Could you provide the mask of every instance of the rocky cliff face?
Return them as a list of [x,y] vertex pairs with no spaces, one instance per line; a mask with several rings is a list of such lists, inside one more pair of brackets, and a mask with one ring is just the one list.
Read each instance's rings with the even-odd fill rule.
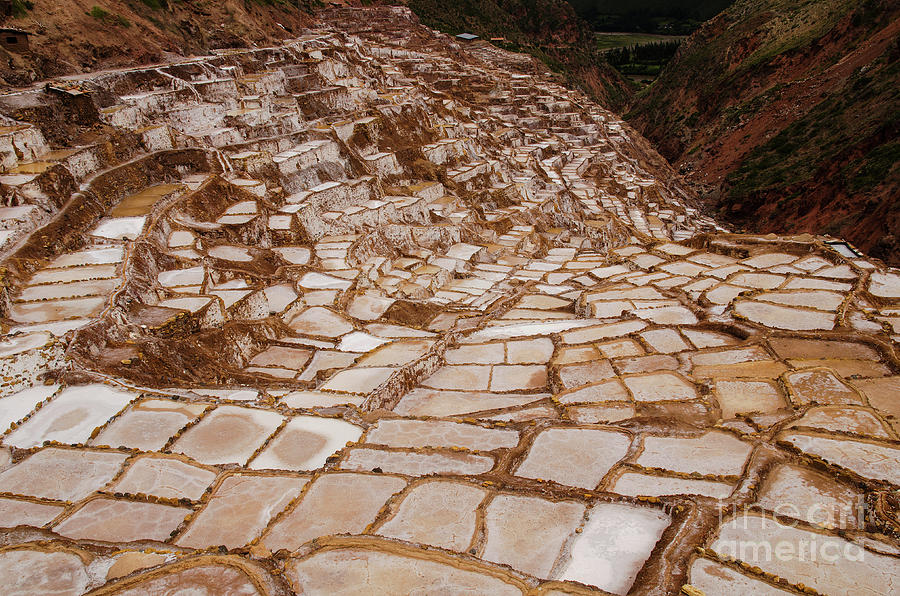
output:
[[636,99],[627,118],[659,147],[662,153],[685,173],[723,218],[754,231],[829,233],[847,238],[872,254],[896,263],[900,254],[900,205],[896,199],[900,183],[900,143],[896,142],[900,123],[900,98],[897,94],[900,21],[900,5],[885,0],[804,2],[799,0],[741,0],[702,27],[684,46],[653,86]]

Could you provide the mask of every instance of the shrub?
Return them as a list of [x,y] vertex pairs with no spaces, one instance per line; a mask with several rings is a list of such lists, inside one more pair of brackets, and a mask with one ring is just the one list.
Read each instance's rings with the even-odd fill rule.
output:
[[88,14],[92,17],[99,20],[105,20],[109,16],[109,12],[99,6],[95,5],[91,8]]

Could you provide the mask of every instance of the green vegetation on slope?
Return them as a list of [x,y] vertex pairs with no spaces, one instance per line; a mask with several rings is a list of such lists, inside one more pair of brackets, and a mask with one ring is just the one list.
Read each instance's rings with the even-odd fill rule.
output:
[[680,45],[680,39],[665,41],[656,41],[617,48],[605,52],[604,56],[611,65],[625,75],[635,75],[656,76],[665,64],[671,60]]
[[601,51],[634,46],[661,42],[678,41],[682,40],[684,36],[677,36],[637,33],[598,33],[595,34],[598,48]]

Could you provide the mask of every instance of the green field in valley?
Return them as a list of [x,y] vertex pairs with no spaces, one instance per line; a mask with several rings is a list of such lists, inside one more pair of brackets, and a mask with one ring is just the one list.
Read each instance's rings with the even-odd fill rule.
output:
[[648,34],[633,32],[597,32],[595,34],[599,50],[604,51],[617,48],[643,44],[670,41],[678,41],[684,39],[686,36]]

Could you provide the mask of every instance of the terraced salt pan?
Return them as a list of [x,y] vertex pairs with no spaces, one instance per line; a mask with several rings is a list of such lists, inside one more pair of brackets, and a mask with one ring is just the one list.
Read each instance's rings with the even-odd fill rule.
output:
[[51,284],[25,287],[16,300],[25,301],[56,300],[88,296],[104,296],[112,292],[121,282],[117,279],[107,279],[80,281],[62,284]]
[[631,400],[630,395],[622,383],[619,379],[611,379],[609,380],[600,382],[562,392],[556,396],[559,402],[564,404],[581,403],[596,403],[610,401],[622,401],[626,402]]
[[416,543],[426,544],[457,551],[467,551],[476,530],[477,519],[475,510],[488,494],[483,488],[469,484],[439,480],[425,482],[414,487],[406,494],[400,504],[394,507],[395,515],[376,529],[376,533],[380,535]]
[[657,308],[636,309],[632,311],[635,316],[652,322],[661,325],[692,325],[697,323],[698,319],[689,309],[679,306],[665,306]]
[[264,291],[268,304],[270,314],[278,314],[283,312],[290,304],[296,300],[298,296],[293,287],[289,284],[280,284],[265,288]]
[[522,590],[498,577],[459,567],[451,563],[377,550],[364,550],[360,548],[342,548],[317,552],[308,557],[292,560],[287,567],[286,575],[294,585],[301,586],[313,593],[326,593],[336,596],[351,596],[361,593],[406,594],[434,594],[441,593],[454,594],[471,593],[504,596],[521,596]]
[[337,347],[338,350],[349,352],[368,352],[376,348],[390,342],[388,340],[374,336],[364,332],[354,331],[343,336],[340,341]]
[[217,472],[187,463],[175,458],[141,457],[132,462],[124,473],[110,488],[109,492],[118,493],[141,493],[165,498],[199,500],[206,489],[216,477]]
[[426,387],[437,389],[472,391],[485,391],[489,389],[492,367],[485,365],[448,365],[439,369],[421,383]]
[[109,218],[103,220],[89,233],[93,236],[111,240],[133,240],[140,236],[145,224],[146,216],[134,216],[128,217]]
[[338,277],[315,272],[308,272],[302,277],[298,283],[299,287],[309,290],[325,289],[346,290],[352,286],[352,282]]
[[567,344],[578,344],[592,342],[615,337],[619,337],[640,331],[648,326],[646,322],[634,320],[595,326],[573,331],[562,332],[562,341]]
[[505,362],[505,344],[465,344],[458,347],[446,351],[444,357],[447,363],[451,365],[466,364],[499,364]]
[[194,246],[196,238],[193,232],[185,230],[174,230],[169,236],[167,243],[167,247],[174,248],[189,247]]
[[91,265],[97,265],[116,264],[122,261],[124,257],[124,247],[118,246],[107,248],[92,248],[81,251],[65,254],[58,257],[52,261],[48,268],[60,268]]
[[587,489],[594,489],[614,465],[625,456],[631,443],[630,437],[622,432],[607,430],[571,428],[551,428],[541,432],[534,441],[525,459],[516,469],[515,474],[522,477],[552,480],[565,485],[575,486]]
[[100,313],[106,303],[106,297],[86,297],[70,299],[30,303],[14,303],[10,309],[10,319],[19,323],[42,323],[77,318],[92,317]]
[[834,438],[817,434],[793,432],[779,437],[779,439],[788,442],[801,451],[820,457],[827,462],[847,469],[865,478],[890,482],[895,482],[900,474],[900,449],[892,444],[873,442],[856,441],[844,438]]
[[237,262],[249,262],[253,261],[253,257],[247,248],[238,246],[226,245],[219,245],[211,248],[207,251],[209,256],[223,260]]
[[552,341],[547,338],[538,338],[530,340],[506,342],[506,361],[511,364],[535,364],[539,363],[543,364],[548,362],[553,354],[554,348]]
[[612,378],[617,375],[609,362],[605,360],[596,360],[592,362],[571,364],[559,367],[558,372],[560,382],[565,389],[570,389],[594,383],[598,383],[604,380]]
[[891,299],[900,298],[900,274],[892,272],[873,272],[869,278],[869,292],[873,295],[882,298],[887,298]]
[[838,292],[849,292],[853,286],[849,283],[838,282],[816,278],[798,277],[791,277],[784,286],[784,290],[800,290],[804,289],[817,290],[822,290]]
[[823,406],[809,409],[804,415],[790,426],[795,427],[809,427],[840,432],[871,436],[877,438],[890,439],[892,436],[885,424],[867,408],[848,406]]
[[623,381],[636,400],[640,402],[665,401],[682,401],[696,399],[698,395],[694,386],[679,375],[666,372],[625,377]]
[[806,405],[810,403],[837,404],[862,404],[861,398],[857,392],[843,382],[828,369],[808,369],[800,371],[785,372],[784,379],[791,390],[791,399],[800,405]]
[[315,336],[335,338],[353,331],[353,325],[344,317],[326,308],[319,306],[314,306],[294,316],[288,321],[288,325],[298,333]]
[[482,329],[470,335],[468,341],[475,342],[486,341],[494,339],[502,339],[531,336],[542,336],[562,332],[567,330],[595,325],[598,321],[588,319],[584,320],[575,319],[558,321],[527,323],[518,323]]
[[758,289],[771,290],[780,286],[786,279],[784,276],[766,273],[739,273],[732,276],[728,279],[729,283],[739,286]]
[[672,356],[666,355],[648,355],[636,357],[618,359],[613,363],[617,372],[621,374],[642,373],[646,373],[669,370],[672,371],[677,370],[680,366],[678,359]]
[[567,538],[581,522],[585,509],[584,504],[566,501],[554,502],[530,496],[502,494],[495,497],[487,506],[484,518],[486,541],[481,557],[486,560],[507,565],[524,572],[542,578],[547,578]]
[[464,453],[425,453],[386,451],[364,448],[352,448],[340,464],[341,469],[360,471],[375,471],[380,470],[385,473],[394,473],[412,476],[424,476],[434,474],[477,475],[490,471],[494,466],[494,459],[487,456]]
[[338,372],[319,388],[323,390],[365,394],[374,390],[389,378],[394,373],[394,369],[390,367],[372,367],[370,368],[352,368]]
[[180,184],[162,184],[149,187],[126,197],[110,211],[110,214],[116,217],[129,217],[145,215],[149,213],[158,200],[165,196],[186,188]]
[[693,563],[689,572],[689,585],[702,591],[706,594],[726,594],[730,593],[743,594],[752,594],[760,596],[789,596],[796,593],[780,589],[760,580],[743,574],[728,566],[706,559],[699,558]]
[[635,472],[628,472],[621,474],[612,484],[608,490],[616,493],[631,496],[645,496],[654,497],[683,494],[688,495],[696,494],[717,499],[725,499],[730,495],[733,489],[732,485],[721,482],[642,474]]
[[763,380],[741,379],[730,380],[718,379],[715,383],[715,389],[718,403],[722,411],[722,418],[727,419],[735,417],[738,413],[763,412],[772,412],[787,406],[775,382]]
[[155,574],[151,571],[144,576],[139,576],[137,581],[119,589],[118,594],[122,596],[142,596],[148,594],[168,594],[178,590],[187,589],[200,594],[225,593],[235,596],[258,596],[260,593],[250,578],[237,567],[229,567],[224,564],[214,565],[196,564],[187,568],[180,568],[165,570],[162,575]]
[[86,539],[110,542],[127,542],[144,539],[162,541],[166,540],[192,509],[155,503],[133,502],[115,499],[98,498],[89,501],[69,516],[54,525],[53,530],[63,536],[74,539]]
[[162,272],[158,274],[158,280],[160,284],[165,287],[194,286],[203,284],[205,277],[205,269],[201,266],[191,268],[167,271]]
[[183,310],[193,313],[199,312],[212,302],[213,298],[199,296],[197,297],[186,297],[172,298],[160,301],[157,305],[162,307]]
[[412,339],[396,341],[372,351],[361,358],[358,363],[361,367],[402,366],[424,355],[433,344],[431,340]]
[[690,355],[690,360],[694,367],[729,364],[734,364],[755,361],[770,360],[771,357],[761,346],[755,345],[725,350],[706,351],[695,353]]
[[737,344],[736,339],[732,336],[717,332],[691,329],[683,329],[682,331],[689,341],[695,345],[699,349]]
[[310,362],[298,378],[304,381],[317,379],[318,372],[345,368],[352,365],[361,354],[320,349],[315,352]]
[[222,399],[234,401],[251,401],[256,400],[259,396],[259,391],[245,388],[231,389],[219,388],[209,389],[194,387],[190,391],[199,396],[209,397],[217,399]]
[[742,300],[734,303],[734,312],[739,315],[749,320],[772,328],[796,331],[823,330],[832,330],[835,323],[835,314],[822,311],[794,308],[759,302]]
[[304,366],[310,359],[312,355],[311,351],[303,349],[294,348],[283,346],[272,346],[259,353],[250,360],[250,364],[263,367],[270,366],[278,366],[285,368],[296,370],[302,370]]
[[860,360],[845,358],[807,359],[789,359],[787,363],[796,368],[806,368],[825,367],[845,378],[852,378],[863,379],[871,377],[886,377],[892,375],[892,370],[877,360],[877,356],[874,362],[870,360]]
[[63,501],[77,501],[101,488],[114,478],[127,458],[127,454],[118,452],[82,451],[49,447],[39,451],[10,468],[0,472],[0,492],[10,493]]
[[488,410],[501,409],[526,405],[549,397],[549,394],[530,394],[526,395],[506,394],[496,394],[477,392],[442,391],[420,388],[407,393],[400,401],[393,411],[398,414],[405,416],[427,416],[442,417],[467,414]]
[[302,477],[243,474],[234,474],[227,477],[215,488],[211,497],[203,509],[192,519],[188,528],[177,538],[176,545],[200,549],[221,544],[233,549],[242,546],[259,536],[272,518],[286,508],[292,499],[299,495],[308,479]]
[[756,268],[763,269],[767,269],[781,265],[785,265],[793,262],[797,260],[798,256],[781,253],[773,252],[771,253],[766,253],[740,261],[744,264]]
[[363,402],[366,396],[356,394],[332,393],[321,391],[297,391],[289,393],[280,399],[280,402],[291,408],[307,408],[330,407],[346,404],[360,406]]
[[768,474],[761,486],[757,503],[760,507],[817,525],[826,524],[833,528],[856,529],[863,520],[862,495],[847,485],[839,483],[826,475],[805,467],[785,464],[777,467]]
[[647,467],[664,469],[676,472],[686,473],[697,472],[710,475],[741,475],[744,465],[752,450],[752,446],[729,433],[721,431],[708,431],[697,438],[645,436],[643,440],[643,449],[635,463]]
[[305,416],[299,416],[291,419],[287,424],[251,462],[250,469],[276,469],[300,471],[317,469],[324,465],[328,457],[349,443],[355,443],[362,434],[362,429],[343,420]]
[[[41,323],[30,325],[20,325],[10,327],[9,332],[11,334],[21,333],[26,334],[31,334],[48,333],[55,337],[62,337],[69,331],[85,326],[91,322],[89,319],[71,319],[69,320]],[[17,338],[9,343],[17,343],[22,338]]]
[[844,299],[843,295],[838,293],[823,291],[798,291],[794,292],[770,292],[759,295],[756,299],[760,301],[769,302],[790,306],[795,306],[812,308],[820,310],[835,311],[839,308]]
[[87,265],[89,266],[71,267],[60,269],[44,269],[37,271],[30,279],[28,283],[34,285],[43,284],[66,283],[96,279],[108,279],[117,276],[117,269],[116,265]]
[[4,593],[10,596],[31,596],[35,594],[60,595],[81,594],[88,590],[91,583],[85,564],[76,553],[62,551],[56,552],[47,552],[42,550],[25,548],[17,548],[0,552],[0,576],[4,577]]
[[106,423],[109,419],[137,397],[135,394],[106,385],[71,386],[66,388],[48,404],[43,407],[25,423],[3,439],[4,444],[24,448],[34,447],[48,440],[73,444],[84,443],[89,440],[94,429]]
[[406,487],[406,481],[394,476],[339,472],[322,475],[315,479],[294,509],[286,513],[263,535],[261,543],[274,552],[282,548],[294,550],[313,538],[344,533],[359,534],[372,522],[385,502],[394,494]]
[[14,527],[20,525],[26,525],[36,527],[40,527],[50,522],[64,511],[65,507],[9,498],[0,498],[0,527]]
[[620,503],[600,503],[592,507],[582,533],[576,537],[570,548],[569,557],[554,579],[579,581],[621,595],[628,593],[638,573],[671,520],[662,511]]
[[646,330],[639,335],[655,350],[662,353],[675,353],[690,349],[688,345],[676,330],[668,329]]
[[207,415],[197,424],[181,435],[171,448],[172,452],[184,454],[203,464],[245,463],[256,450],[281,424],[283,420],[282,416],[274,412],[226,405],[217,408]]
[[379,319],[395,301],[393,298],[388,298],[379,296],[361,295],[354,299],[347,310],[347,314],[357,319],[364,321],[373,321]]
[[[598,405],[579,405],[566,408],[566,412],[569,418],[578,424],[598,424],[616,422],[626,420],[635,416],[635,407],[629,404],[602,404]],[[548,417],[555,417],[555,411],[548,411]]]
[[9,428],[11,424],[17,422],[30,414],[39,403],[51,396],[59,389],[61,385],[39,385],[27,388],[12,395],[0,399],[0,428],[2,432]]
[[285,260],[289,263],[295,265],[305,265],[309,263],[311,256],[310,248],[297,246],[283,246],[273,248],[272,250],[280,255]]
[[522,298],[517,305],[518,308],[525,309],[535,309],[550,310],[566,308],[572,305],[572,301],[552,296],[533,294]]
[[869,404],[884,414],[892,416],[892,423],[896,430],[900,416],[900,403],[896,399],[896,395],[900,395],[900,377],[895,376],[878,379],[859,379],[852,381],[853,385],[864,393],[868,400]]
[[520,437],[516,431],[481,427],[476,425],[442,421],[394,420],[381,420],[367,432],[366,443],[384,445],[390,447],[425,447],[429,446],[458,447],[479,451],[490,451],[495,449],[515,447]]
[[[729,521],[720,527],[717,538],[710,546],[715,552],[737,558],[783,578],[794,584],[803,584],[823,593],[875,596],[892,593],[896,579],[900,571],[900,560],[866,550],[839,537],[784,525],[774,519],[749,514]],[[794,545],[791,556],[772,556],[774,546],[782,543]],[[740,548],[751,542],[755,544],[763,544],[763,548]],[[818,556],[812,558],[810,549],[815,549]]]
[[727,284],[721,284],[704,293],[704,297],[713,304],[720,305],[726,305],[731,304],[742,292],[749,291],[744,287]]

